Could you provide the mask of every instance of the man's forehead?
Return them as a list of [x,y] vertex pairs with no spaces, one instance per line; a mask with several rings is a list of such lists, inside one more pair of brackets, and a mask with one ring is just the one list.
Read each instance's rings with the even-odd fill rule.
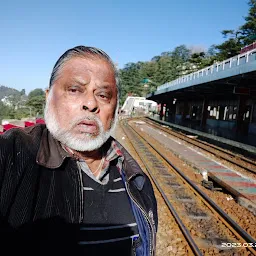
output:
[[94,72],[96,70],[107,70],[111,72],[114,72],[114,70],[111,64],[106,60],[102,58],[95,58],[97,57],[91,58],[78,57],[74,57],[69,60],[65,62],[64,67],[65,67],[74,71],[79,70],[90,72]]
[[85,77],[77,76],[76,75],[73,79],[77,82],[83,85],[85,85],[89,83],[90,81],[90,79],[86,79]]
[[98,80],[97,84],[102,86],[107,83],[107,84],[116,85],[115,73],[111,64],[107,61],[103,59],[99,58],[90,59],[82,58],[73,58],[65,62],[59,74],[59,78],[68,81],[72,82],[76,82],[82,85],[86,85],[90,83],[92,79]]
[[93,59],[77,58],[73,58],[69,60],[63,65],[62,71],[61,69],[60,72],[59,76],[65,76],[65,74],[69,74],[67,78],[81,77],[79,79],[83,78],[87,84],[89,82],[86,80],[90,80],[92,76],[96,76],[99,79],[107,80],[105,79],[110,80],[110,79],[115,80],[115,73],[113,68],[109,62],[103,59],[97,58]]

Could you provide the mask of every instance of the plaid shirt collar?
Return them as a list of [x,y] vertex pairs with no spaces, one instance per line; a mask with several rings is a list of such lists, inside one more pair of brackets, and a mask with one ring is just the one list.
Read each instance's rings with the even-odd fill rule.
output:
[[[116,159],[117,159],[116,166],[121,174],[122,164],[123,166],[124,157],[122,153],[114,139],[111,137],[103,146],[103,154],[105,155],[105,159],[103,164],[102,169],[97,178],[98,180],[102,180],[106,175],[108,171],[110,163]],[[74,157],[75,157],[72,150],[71,150],[66,146],[62,145],[62,146],[66,152],[67,152]],[[77,159],[78,161],[83,162],[85,161],[81,159]]]
[[110,143],[110,146],[105,156],[105,162],[109,163],[117,158],[121,160],[123,163],[124,158],[122,153],[115,141],[116,140],[112,140]]
[[100,179],[105,176],[105,175],[108,171],[111,160],[112,161],[116,159],[117,159],[116,167],[117,167],[120,173],[121,173],[122,166],[124,159],[124,157],[121,151],[116,143],[114,139],[113,138],[110,142],[110,145],[107,151],[105,156],[105,160],[103,164],[103,167],[101,172],[98,176],[98,179]]

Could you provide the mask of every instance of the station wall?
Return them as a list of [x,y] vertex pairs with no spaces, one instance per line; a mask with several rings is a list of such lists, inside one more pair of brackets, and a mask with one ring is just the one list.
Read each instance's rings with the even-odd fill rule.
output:
[[205,112],[205,124],[209,127],[221,129],[226,129],[234,132],[238,130],[245,134],[256,134],[256,100],[250,99],[245,100],[241,103],[238,97],[237,99],[231,99],[227,100],[219,99],[209,100],[205,103],[203,100],[191,101],[178,101],[176,104],[175,118],[172,121],[168,115],[168,107],[163,119],[166,121],[174,122],[181,125],[185,123],[191,126],[191,124],[195,126],[202,126],[203,113],[204,103],[206,104]]

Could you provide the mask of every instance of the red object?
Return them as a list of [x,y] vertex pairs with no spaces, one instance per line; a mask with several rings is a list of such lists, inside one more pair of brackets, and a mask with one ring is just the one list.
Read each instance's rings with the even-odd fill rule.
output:
[[3,125],[3,130],[6,131],[12,128],[22,128],[20,127],[15,125],[9,124],[5,124],[7,125]]
[[250,95],[250,88],[244,87],[237,87],[235,86],[233,90],[233,93],[236,94]]
[[256,48],[256,42],[254,42],[251,44],[246,46],[241,49],[240,54],[241,54],[254,49]]
[[25,121],[25,127],[29,127],[35,125],[35,123],[33,122]]
[[44,119],[40,118],[36,120],[36,124],[45,124],[45,123]]

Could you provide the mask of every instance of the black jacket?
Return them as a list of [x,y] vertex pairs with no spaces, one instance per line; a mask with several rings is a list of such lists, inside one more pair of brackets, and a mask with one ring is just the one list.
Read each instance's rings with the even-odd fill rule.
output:
[[[11,129],[0,136],[0,233],[3,238],[1,242],[1,248],[6,247],[8,256],[16,253],[28,255],[76,255],[77,248],[76,244],[79,225],[83,217],[81,176],[75,159],[71,157],[51,135],[44,124],[22,129]],[[128,193],[137,210],[139,209],[138,215],[143,215],[148,223],[150,236],[149,241],[149,249],[153,254],[155,250],[155,235],[157,224],[157,209],[156,202],[150,181],[126,150],[119,144],[121,150],[125,158],[123,175]]]

